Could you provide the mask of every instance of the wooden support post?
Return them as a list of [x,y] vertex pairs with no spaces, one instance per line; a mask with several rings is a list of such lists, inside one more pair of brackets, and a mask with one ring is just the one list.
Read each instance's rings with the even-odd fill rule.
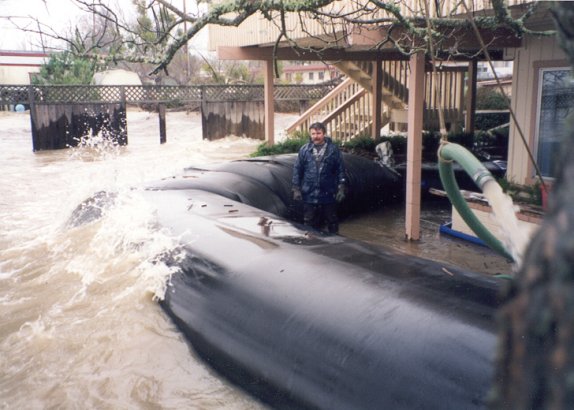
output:
[[465,133],[473,133],[475,126],[476,95],[477,91],[477,60],[475,59],[469,62],[468,69],[466,84],[467,91],[465,101],[465,107],[466,111],[465,120]]
[[422,134],[425,76],[425,58],[424,53],[419,52],[410,57],[410,64],[408,112],[407,150],[406,213],[405,221],[406,235],[407,240],[420,240],[421,179],[422,157]]
[[372,99],[372,137],[375,139],[379,137],[382,126],[382,60],[377,60],[372,62],[373,66],[372,77],[372,88],[373,86]]
[[158,103],[159,121],[160,141],[160,145],[166,143],[167,138],[166,133],[166,107],[164,103]]
[[39,135],[37,124],[37,113],[35,97],[34,89],[34,85],[28,85],[28,99],[30,107],[30,117],[33,147],[33,151],[39,150],[41,145]]
[[273,60],[265,60],[264,92],[265,128],[265,139],[268,145],[273,145],[275,141],[274,140],[274,103],[273,64]]

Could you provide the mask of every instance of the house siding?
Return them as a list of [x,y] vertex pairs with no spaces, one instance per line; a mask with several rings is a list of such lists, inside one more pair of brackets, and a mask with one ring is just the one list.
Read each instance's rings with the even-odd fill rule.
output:
[[316,65],[292,65],[284,68],[281,77],[282,80],[289,83],[297,83],[297,79],[299,79],[301,84],[313,84],[322,83],[330,80],[336,77],[336,69],[333,67],[326,67],[323,65],[318,66]]
[[[529,36],[524,39],[524,47],[515,50],[512,95],[512,108],[525,138],[534,156],[536,147],[535,142],[539,69],[546,67],[569,67],[565,55],[558,45],[554,37],[535,37]],[[509,134],[509,143],[507,176],[512,181],[522,184],[529,184],[534,181],[535,171],[517,127],[511,122]]]
[[42,64],[46,62],[48,58],[48,55],[44,53],[21,51],[0,51],[0,84],[4,84],[25,85],[30,84],[30,78],[31,74],[39,72]]
[[40,67],[28,66],[14,66],[10,67],[4,66],[0,66],[0,84],[25,85],[30,84],[30,78],[31,74],[40,72]]

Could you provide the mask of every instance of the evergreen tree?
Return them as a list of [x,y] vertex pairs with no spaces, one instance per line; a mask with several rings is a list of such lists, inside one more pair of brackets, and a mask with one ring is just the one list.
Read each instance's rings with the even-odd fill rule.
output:
[[100,67],[96,60],[79,56],[67,51],[52,54],[48,62],[41,67],[39,74],[33,77],[32,83],[36,85],[63,85],[86,84],[90,84],[94,74]]

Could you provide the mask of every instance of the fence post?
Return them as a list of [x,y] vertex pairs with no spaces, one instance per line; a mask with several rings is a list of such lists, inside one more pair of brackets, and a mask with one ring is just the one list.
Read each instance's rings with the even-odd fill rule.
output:
[[30,116],[32,136],[33,150],[34,151],[40,150],[39,137],[39,132],[36,127],[37,120],[36,104],[34,90],[34,86],[29,84],[28,89],[28,98],[30,109]]
[[165,103],[158,103],[159,122],[160,140],[160,144],[162,144],[166,143],[167,136],[166,135],[166,108]]
[[476,95],[477,91],[477,61],[478,60],[474,59],[469,62],[466,83],[467,88],[467,92],[465,104],[466,113],[465,118],[465,133],[473,133],[475,126]]
[[265,134],[265,138],[267,145],[271,145],[275,144],[274,137],[274,86],[273,65],[273,61],[266,59],[264,68],[265,72],[264,79],[264,106],[265,114],[264,118]]
[[207,140],[209,139],[208,126],[207,122],[208,118],[209,111],[207,105],[205,89],[205,85],[200,85],[200,106],[201,104],[200,110],[202,121],[202,139]]

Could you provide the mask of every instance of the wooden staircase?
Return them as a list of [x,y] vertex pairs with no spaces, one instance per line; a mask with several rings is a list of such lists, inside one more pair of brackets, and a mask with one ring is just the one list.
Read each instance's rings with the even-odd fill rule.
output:
[[[363,62],[344,61],[333,64],[347,75],[347,79],[331,92],[308,110],[296,121],[286,129],[287,133],[292,133],[297,130],[306,131],[311,123],[319,121],[324,123],[330,136],[336,140],[347,141],[360,135],[372,135],[372,63],[367,61]],[[438,106],[443,107],[446,122],[454,127],[461,123],[463,118],[464,88],[464,77],[467,67],[450,67],[442,69],[437,77],[431,72],[426,72],[425,85],[424,129],[438,129]],[[381,120],[382,127],[389,125],[392,130],[405,130],[407,121],[408,85],[408,76],[409,70],[407,61],[382,61],[382,84],[381,95],[382,105]],[[434,82],[438,85],[439,93],[436,92]]]

